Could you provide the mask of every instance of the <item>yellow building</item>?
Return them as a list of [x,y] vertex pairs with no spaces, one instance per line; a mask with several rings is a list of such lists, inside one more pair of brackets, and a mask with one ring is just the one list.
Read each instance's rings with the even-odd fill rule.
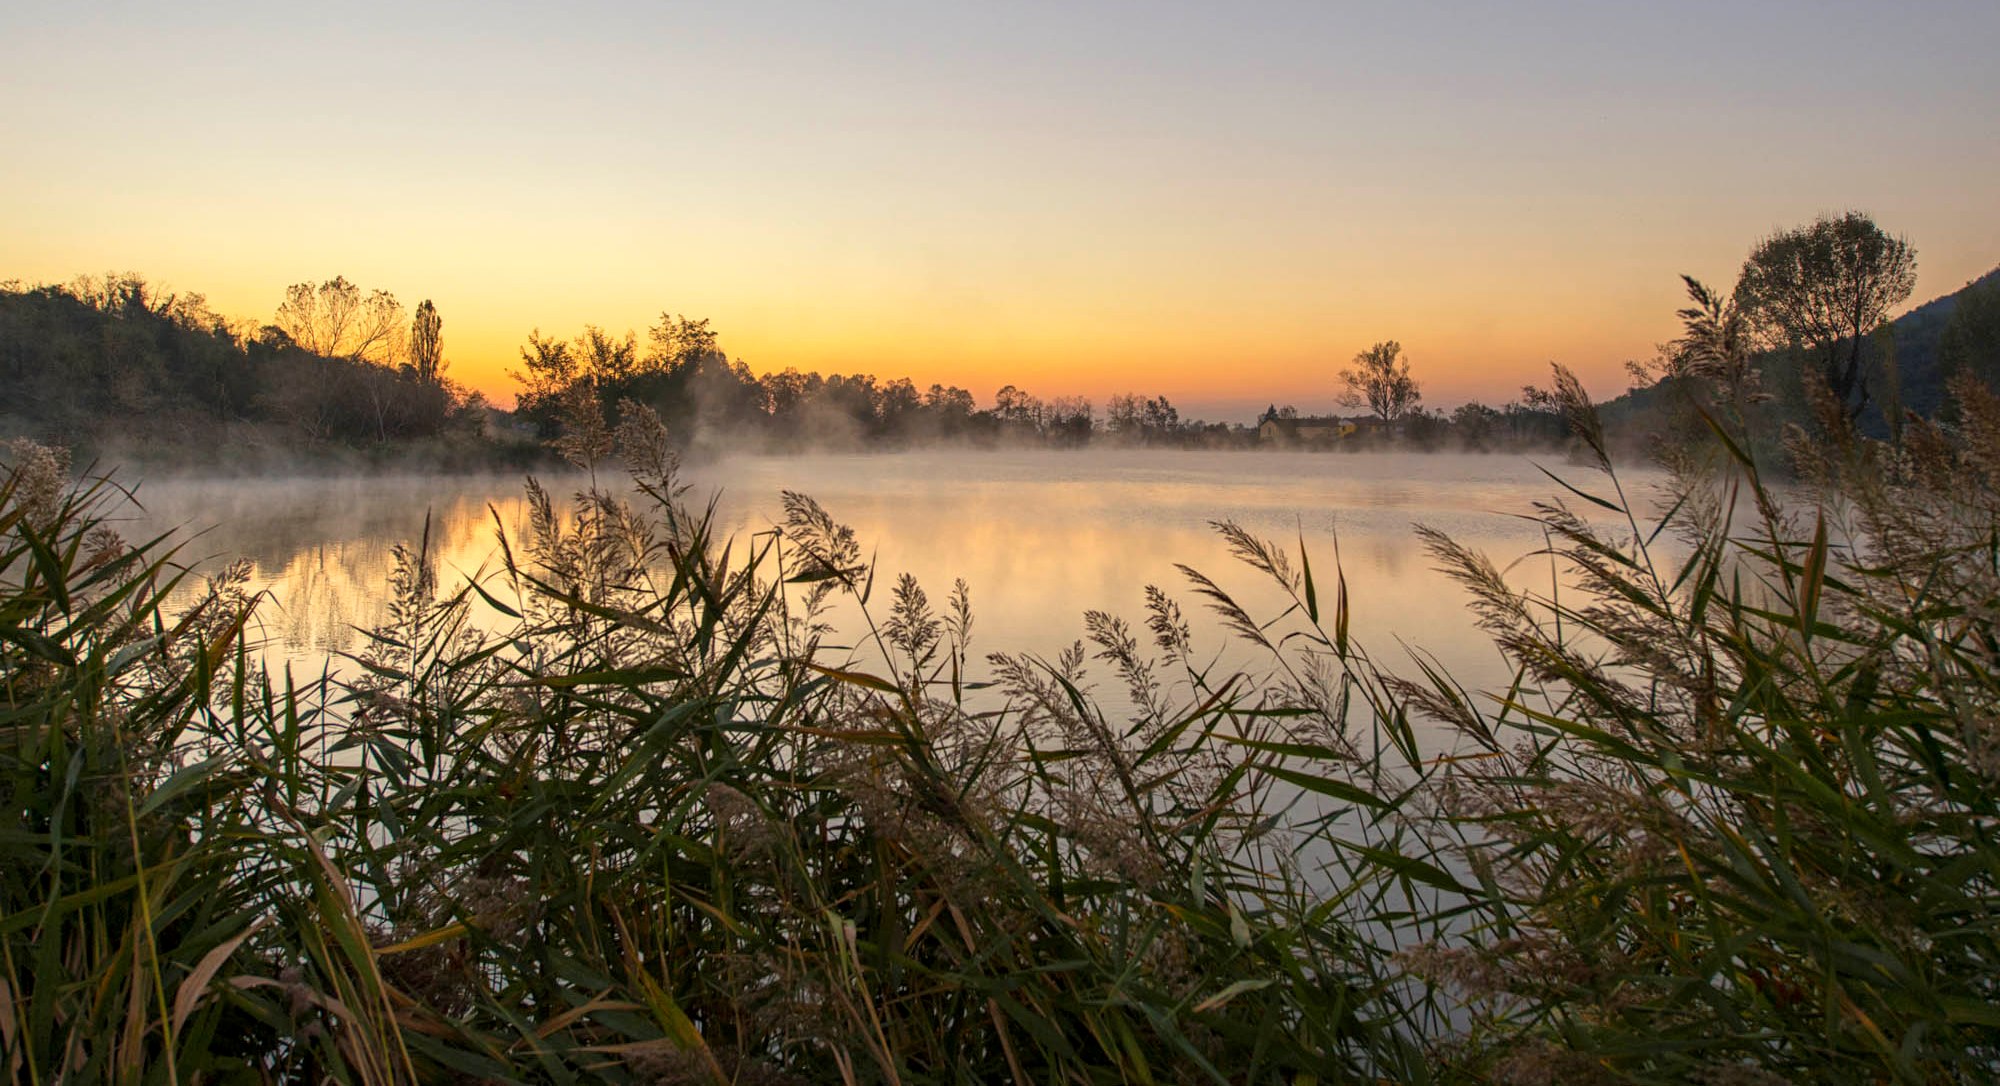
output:
[[1268,411],[1260,421],[1258,429],[1260,443],[1275,445],[1313,445],[1330,444],[1356,434],[1361,429],[1356,421],[1332,416],[1282,417]]

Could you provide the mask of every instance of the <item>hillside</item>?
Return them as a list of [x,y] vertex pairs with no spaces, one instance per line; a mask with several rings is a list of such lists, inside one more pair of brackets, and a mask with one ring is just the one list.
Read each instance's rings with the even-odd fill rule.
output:
[[[1903,406],[1923,417],[1934,417],[1944,404],[1946,383],[1953,368],[1963,367],[2000,386],[2000,266],[1956,291],[1913,307],[1891,322],[1895,365]],[[1657,431],[1676,402],[1669,378],[1653,385],[1632,389],[1600,406],[1606,426],[1629,436]],[[1778,400],[1773,422],[1797,419],[1799,377],[1796,361],[1774,352],[1759,357],[1764,386]],[[1888,383],[1882,353],[1871,345],[1868,378],[1871,399],[1859,422],[1863,431],[1877,437],[1887,434],[1882,408]]]
[[71,447],[83,459],[211,467],[319,466],[334,469],[397,461],[433,467],[472,466],[522,454],[489,437],[489,407],[444,379],[356,358],[332,357],[304,349],[274,327],[248,328],[220,319],[195,295],[161,295],[131,276],[62,287],[0,287],[0,438],[27,437]]
[[[1934,415],[1942,404],[1949,365],[1944,343],[1965,302],[1990,305],[2000,294],[2000,266],[1955,292],[1929,301],[1906,312],[1892,323],[1897,363],[1901,376],[1904,402],[1908,408],[1927,418]],[[1871,409],[1865,422],[1881,426],[1880,408]],[[1968,321],[1960,321],[1960,329],[1969,333]],[[1995,375],[1989,372],[1983,374],[1991,381]]]

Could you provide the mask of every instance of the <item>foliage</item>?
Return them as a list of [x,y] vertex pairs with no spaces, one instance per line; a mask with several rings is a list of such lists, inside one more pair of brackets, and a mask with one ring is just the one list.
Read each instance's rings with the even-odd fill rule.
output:
[[290,286],[275,315],[274,327],[296,346],[314,355],[389,366],[401,357],[403,345],[402,306],[391,293],[378,289],[364,295],[358,286],[339,276],[319,284],[301,283]]
[[[1953,359],[1970,357],[1996,338],[1980,319],[1982,300],[1991,301],[2000,273],[1991,272],[1961,289],[1913,308],[1871,334],[1862,355],[1866,383],[1887,392],[1893,363],[1897,405],[1892,407],[1885,396],[1872,396],[1853,423],[1866,437],[1893,437],[1897,420],[1912,413],[1924,419],[1950,420],[1956,403],[1947,388],[1959,367]],[[1786,346],[1776,349],[1751,325],[1742,299],[1714,294],[1715,300],[1731,307],[1749,335],[1744,363],[1757,374],[1758,394],[1745,411],[1747,435],[1764,463],[1774,470],[1785,470],[1778,437],[1790,425],[1817,425],[1806,388],[1808,381],[1823,383],[1823,374],[1812,360]],[[1679,375],[1679,340],[1662,345],[1658,356],[1646,363],[1627,363],[1635,380],[1631,390],[1601,408],[1607,427],[1625,446],[1636,449],[1635,435],[1665,435],[1676,442],[1706,442],[1707,427],[1686,407],[1702,390]],[[1981,378],[1991,387],[2000,387],[2000,369],[1990,378]]]
[[[89,449],[142,457],[180,448],[191,459],[325,449],[329,445],[362,447],[420,440],[474,451],[484,444],[485,410],[472,405],[465,393],[428,368],[388,366],[310,352],[273,328],[254,333],[213,315],[199,295],[162,295],[136,276],[111,276],[60,287],[0,290],[0,380],[8,387],[0,422],[8,430]],[[354,336],[344,332],[338,342],[352,347]]]
[[[48,514],[7,486],[7,642],[30,651],[7,659],[9,808],[25,813],[8,842],[2,1053],[18,1078],[107,1076],[122,1071],[388,1082],[451,1077],[700,1081],[1023,1081],[1072,1075],[1211,1080],[1222,1072],[1345,1079],[1369,1067],[1424,1073],[1406,1024],[1433,1012],[1385,977],[1389,951],[1360,940],[1346,914],[1395,891],[1386,874],[1357,868],[1350,906],[1309,896],[1282,832],[1281,765],[1348,744],[1202,675],[1166,601],[1155,616],[1176,662],[1129,733],[1079,696],[1082,648],[1058,670],[1006,656],[993,662],[1010,709],[998,715],[964,703],[972,613],[963,583],[939,616],[914,580],[902,579],[880,642],[887,679],[852,670],[822,648],[824,606],[867,593],[858,544],[819,507],[794,495],[785,525],[732,554],[705,510],[687,505],[656,423],[623,434],[647,512],[603,491],[581,494],[568,516],[533,482],[534,524],[495,579],[441,597],[423,545],[399,551],[398,604],[351,686],[275,687],[246,665],[251,603],[220,585],[184,616],[160,608],[170,569],[141,546],[107,567],[80,540],[93,535],[90,489]],[[1129,634],[1105,622],[1098,651],[1136,684],[1156,681]],[[487,639],[466,624],[475,592],[520,615],[521,628]],[[1344,831],[1386,848],[1400,832],[1385,823]]]
[[1341,372],[1340,379],[1345,387],[1340,402],[1351,407],[1364,405],[1378,418],[1387,423],[1395,423],[1411,413],[1421,400],[1419,385],[1411,376],[1409,362],[1401,354],[1401,345],[1395,341],[1383,341],[1356,355],[1352,365]]
[[1853,418],[1871,399],[1862,358],[1869,337],[1895,307],[1907,299],[1915,283],[1915,254],[1905,240],[1887,234],[1865,213],[1850,211],[1837,216],[1822,216],[1806,226],[1777,232],[1760,242],[1744,263],[1735,294],[1768,349],[1802,348],[1812,353],[1824,380]]
[[437,384],[445,367],[442,344],[442,321],[432,301],[426,298],[417,308],[410,332],[409,364],[418,380],[425,384]]
[[1981,282],[1971,285],[1961,294],[1941,335],[1938,351],[1942,370],[1949,377],[1959,374],[1966,374],[1991,388],[2000,388],[2000,278],[1990,276]]
[[[182,464],[272,466],[308,453],[316,463],[342,462],[342,449],[444,467],[510,466],[544,458],[584,394],[595,398],[607,425],[616,424],[620,404],[629,400],[659,413],[682,449],[794,451],[926,444],[1250,448],[1260,444],[1254,428],[1187,418],[1166,396],[1111,396],[1101,412],[1083,396],[1042,397],[1006,384],[984,410],[966,388],[859,374],[823,374],[788,369],[758,374],[723,351],[711,322],[665,313],[643,338],[590,325],[570,340],[531,331],[512,376],[520,387],[514,413],[498,412],[446,377],[441,315],[429,299],[419,304],[406,328],[393,295],[363,291],[343,278],[293,285],[272,326],[234,326],[211,312],[199,295],[160,295],[136,276],[113,276],[59,287],[0,286],[0,371],[14,394],[0,402],[0,430],[68,444],[91,453],[170,467]],[[1478,411],[1454,421],[1406,413],[1411,438],[1426,449],[1452,440],[1474,450],[1560,442],[1560,420],[1545,410],[1508,404],[1497,427]],[[1381,433],[1351,446],[1390,441]]]
[[1144,444],[1167,443],[1173,441],[1180,426],[1179,411],[1164,397],[1145,397],[1130,393],[1111,397],[1107,405],[1105,422],[1108,434],[1121,443]]

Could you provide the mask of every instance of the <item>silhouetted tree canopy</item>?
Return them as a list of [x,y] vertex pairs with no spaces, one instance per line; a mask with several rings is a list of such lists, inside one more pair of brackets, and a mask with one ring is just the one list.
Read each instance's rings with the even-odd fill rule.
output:
[[1895,307],[1906,301],[1915,285],[1915,253],[1905,240],[1887,234],[1865,213],[1850,211],[1837,216],[1822,216],[1806,226],[1777,232],[1759,243],[1744,264],[1736,289],[1736,299],[1769,349],[1800,347],[1810,352],[1830,390],[1856,416],[1871,397],[1863,361],[1869,337]]
[[436,384],[444,367],[442,348],[442,321],[432,301],[426,298],[417,308],[410,333],[410,366],[419,380],[428,384]]
[[1419,384],[1412,378],[1408,360],[1402,356],[1400,343],[1392,340],[1380,342],[1355,356],[1353,364],[1341,372],[1340,378],[1345,387],[1340,402],[1351,407],[1365,406],[1382,421],[1392,423],[1402,419],[1416,408],[1421,398]]
[[300,348],[318,356],[390,365],[398,360],[403,348],[402,306],[389,291],[375,290],[364,295],[356,285],[339,276],[316,285],[301,282],[288,288],[284,302],[279,306],[273,323]]

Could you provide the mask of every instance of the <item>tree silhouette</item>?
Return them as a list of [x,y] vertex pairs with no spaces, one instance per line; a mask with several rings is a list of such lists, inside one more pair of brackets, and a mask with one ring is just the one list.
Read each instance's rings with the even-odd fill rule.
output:
[[379,289],[363,295],[359,287],[340,276],[315,286],[309,282],[290,286],[273,322],[297,346],[319,356],[391,365],[402,347],[402,306],[391,293]]
[[1420,385],[1411,377],[1409,363],[1401,354],[1402,349],[1397,341],[1383,341],[1356,355],[1352,366],[1342,371],[1340,377],[1346,388],[1340,396],[1340,402],[1350,407],[1365,406],[1384,422],[1393,423],[1408,415],[1421,401]]
[[437,384],[443,367],[441,331],[441,320],[431,300],[425,299],[417,308],[410,332],[410,364],[417,378],[425,384]]
[[1766,348],[1783,349],[1796,345],[1810,351],[1830,389],[1852,416],[1858,416],[1870,399],[1862,364],[1866,341],[1892,308],[1908,298],[1915,284],[1915,252],[1903,239],[1886,234],[1867,214],[1853,210],[1834,217],[1822,216],[1807,226],[1777,232],[1760,243],[1745,262],[1735,293]]

